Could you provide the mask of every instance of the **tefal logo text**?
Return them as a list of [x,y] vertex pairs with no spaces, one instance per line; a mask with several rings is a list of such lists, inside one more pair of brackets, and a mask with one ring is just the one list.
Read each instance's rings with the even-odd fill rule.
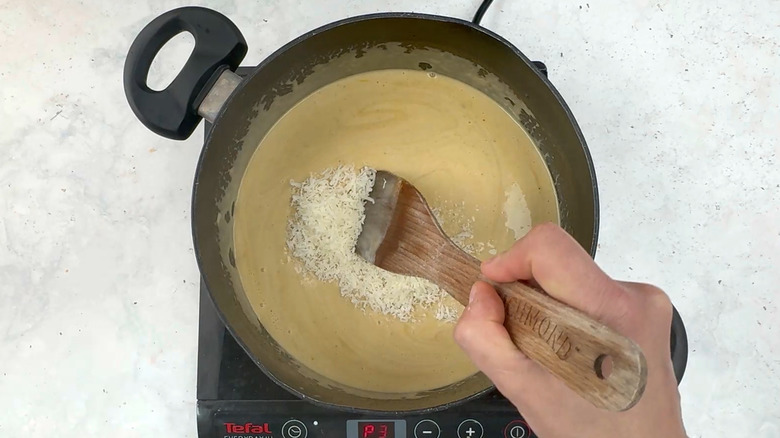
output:
[[259,424],[247,423],[243,424],[229,423],[225,423],[226,431],[228,433],[240,433],[263,434],[272,434],[268,423]]

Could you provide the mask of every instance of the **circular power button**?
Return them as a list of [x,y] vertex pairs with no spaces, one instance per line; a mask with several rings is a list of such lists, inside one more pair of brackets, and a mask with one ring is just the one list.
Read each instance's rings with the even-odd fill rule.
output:
[[417,423],[414,430],[415,438],[439,438],[441,432],[439,427],[437,423],[432,420],[428,419],[424,419]]
[[283,426],[281,432],[283,438],[306,438],[308,433],[307,429],[303,422],[294,419],[286,422]]
[[529,429],[526,423],[520,420],[514,420],[507,425],[504,430],[504,438],[530,438],[530,434]]

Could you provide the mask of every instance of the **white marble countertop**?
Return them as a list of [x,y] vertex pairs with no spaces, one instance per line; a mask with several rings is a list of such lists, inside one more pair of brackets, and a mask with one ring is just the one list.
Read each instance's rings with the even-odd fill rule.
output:
[[[36,435],[141,437],[161,435],[194,436],[197,299],[198,275],[190,236],[189,209],[192,179],[202,139],[201,130],[185,142],[171,142],[149,132],[133,117],[122,91],[122,67],[130,43],[141,27],[161,12],[187,3],[183,0],[109,2],[97,0],[44,0],[36,1],[0,1],[0,351],[0,436]],[[690,343],[689,366],[681,388],[685,420],[691,437],[720,436],[780,437],[780,334],[778,330],[780,265],[780,2],[774,0],[645,1],[594,0],[578,2],[497,0],[483,21],[530,56],[546,62],[552,79],[572,108],[590,144],[600,184],[602,223],[598,260],[614,277],[655,282],[667,290],[686,322]],[[379,11],[415,11],[470,18],[479,1],[355,0],[336,3],[311,0],[265,1],[199,0],[235,20],[251,46],[244,65],[255,64],[289,40],[315,27],[346,16]],[[156,72],[177,67],[166,60]]]

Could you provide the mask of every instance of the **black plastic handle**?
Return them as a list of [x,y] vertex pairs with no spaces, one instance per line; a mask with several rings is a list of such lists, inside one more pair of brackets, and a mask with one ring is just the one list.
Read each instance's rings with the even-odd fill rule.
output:
[[688,343],[686,330],[683,321],[676,308],[673,307],[673,315],[671,327],[670,340],[671,357],[674,371],[678,384],[681,382],[687,366],[688,352]]
[[543,62],[539,61],[532,61],[532,63],[546,78],[548,75],[548,71],[547,67]]
[[[129,104],[140,121],[153,132],[168,138],[180,140],[186,139],[195,129],[201,118],[197,112],[197,107],[219,74],[227,68],[235,70],[247,52],[246,41],[236,26],[225,16],[215,11],[199,7],[183,7],[162,14],[147,25],[139,34],[131,45],[124,67],[124,88]],[[152,62],[159,51],[169,40],[184,30],[194,35],[195,48],[181,71],[166,89],[159,91],[152,90],[147,85],[147,76]]]

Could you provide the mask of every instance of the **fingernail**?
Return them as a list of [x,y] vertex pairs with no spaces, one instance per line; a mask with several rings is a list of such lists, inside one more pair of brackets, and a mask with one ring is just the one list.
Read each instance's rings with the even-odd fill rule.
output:
[[495,255],[484,261],[484,264],[490,264],[494,262],[498,259],[499,255]]
[[471,304],[475,301],[476,297],[476,284],[474,284],[470,290],[469,299],[469,304]]

